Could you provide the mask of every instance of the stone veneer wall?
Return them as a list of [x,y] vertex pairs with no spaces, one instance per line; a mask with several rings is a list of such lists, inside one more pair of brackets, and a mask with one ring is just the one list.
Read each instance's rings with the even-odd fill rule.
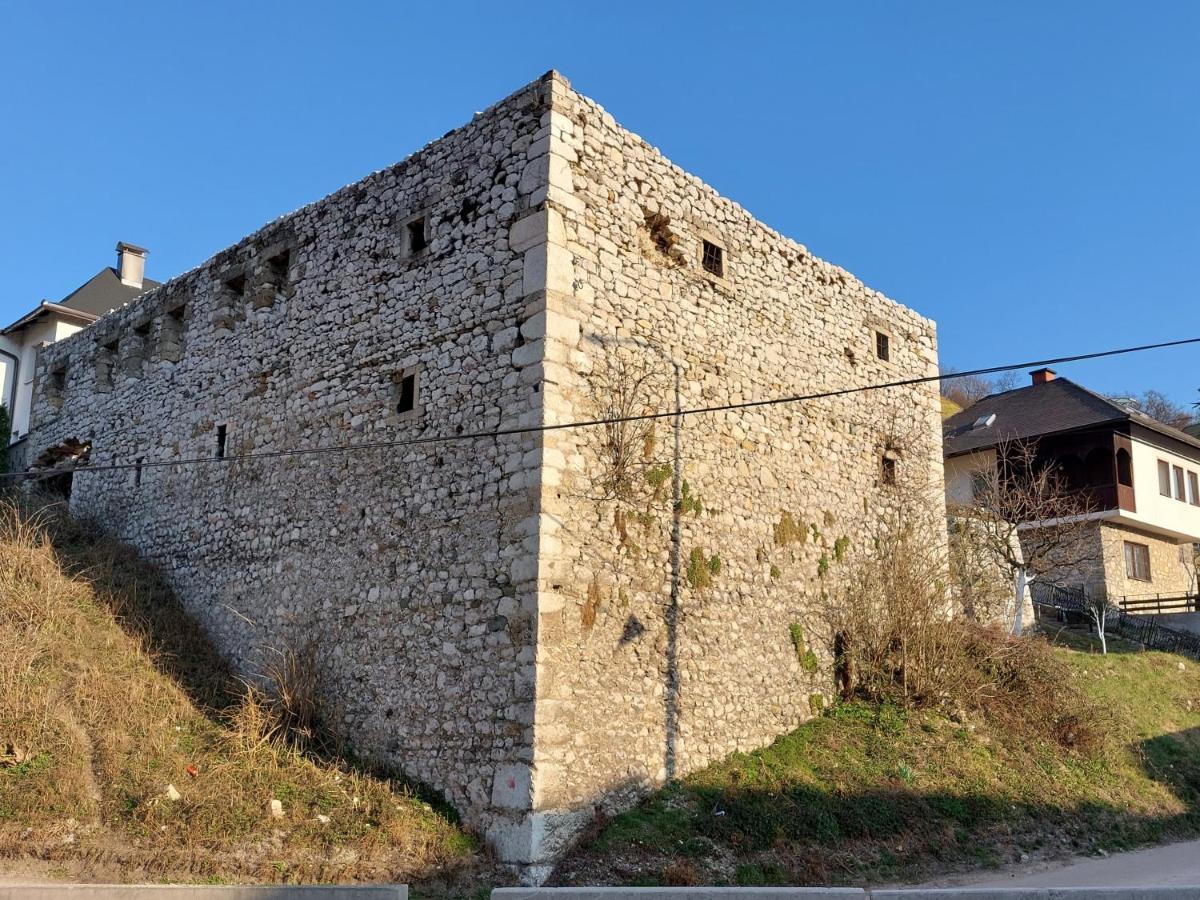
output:
[[[901,484],[926,486],[940,506],[942,473],[940,405],[936,383],[791,405],[688,417],[682,423],[681,454],[685,509],[680,517],[679,572],[672,576],[672,421],[659,421],[651,441],[634,428],[633,474],[614,496],[612,429],[597,428],[549,434],[542,504],[534,806],[545,814],[547,853],[576,828],[600,796],[618,804],[635,792],[739,750],[761,746],[809,717],[833,687],[818,598],[871,521],[900,493],[881,483],[882,454],[895,451]],[[620,126],[604,110],[558,81],[553,92],[548,238],[550,265],[545,401],[548,421],[601,417],[617,410],[605,401],[616,385],[633,390],[635,411],[674,408],[673,367],[680,366],[682,407],[706,406],[936,374],[935,325],[768,228]],[[705,272],[700,261],[705,238],[724,248],[726,271],[722,279]],[[808,672],[791,641],[791,624],[800,625],[821,666]],[[891,361],[876,358],[876,331],[890,336]]]
[[[684,419],[678,458],[685,490],[675,543],[671,496],[676,458],[671,421],[616,432],[603,427],[330,455],[292,456],[155,468],[152,463],[213,456],[218,425],[226,425],[229,454],[260,453],[464,432],[672,408],[676,363],[685,408],[936,374],[935,326],[767,228],[665,159],[552,72],[406,161],[284,218],[42,355],[31,458],[73,439],[92,441],[91,464],[146,462],[142,469],[77,475],[71,507],[104,523],[160,565],[191,610],[241,669],[259,671],[273,648],[314,646],[334,721],[365,754],[390,761],[443,790],[509,861],[547,864],[598,804],[617,805],[649,786],[737,750],[759,746],[808,717],[831,689],[827,639],[816,611],[821,592],[871,521],[911,483],[941,485],[940,409],[936,384]],[[419,412],[395,415],[398,377],[420,370]],[[424,211],[430,220],[430,249],[406,259],[407,221]],[[699,265],[703,237],[725,248],[725,277],[709,276]],[[881,484],[882,454],[896,455],[900,488]],[[617,479],[612,438],[637,441]],[[819,666],[802,664],[789,631],[796,624]],[[890,335],[892,361],[875,358],[876,331]]]
[[[1123,596],[1145,596],[1159,594],[1179,596],[1194,590],[1191,570],[1184,564],[1181,551],[1191,553],[1192,544],[1180,544],[1153,534],[1119,525],[1107,524],[1100,527],[1100,536],[1103,546],[1103,566],[1106,589],[1109,597],[1115,600]],[[1124,541],[1147,545],[1149,550],[1151,581],[1147,582],[1128,578],[1124,554]]]
[[[332,721],[364,754],[398,765],[444,792],[472,823],[491,828],[497,819],[491,800],[497,770],[532,757],[539,436],[155,468],[153,463],[213,457],[222,424],[230,456],[393,440],[541,423],[540,361],[526,337],[537,324],[545,260],[527,218],[544,199],[547,81],[534,83],[403,162],[282,218],[42,355],[31,458],[70,439],[92,441],[91,464],[145,462],[143,469],[76,475],[71,509],[105,525],[159,565],[190,610],[240,670],[258,673],[276,649],[313,647]],[[419,369],[417,414],[397,414],[398,377]],[[406,225],[418,213],[428,216],[428,248],[412,255]]]

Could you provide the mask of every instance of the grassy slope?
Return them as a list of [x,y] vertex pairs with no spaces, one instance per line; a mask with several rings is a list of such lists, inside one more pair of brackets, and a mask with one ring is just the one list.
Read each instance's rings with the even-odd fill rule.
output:
[[[119,544],[95,540],[70,522],[44,522],[54,534],[55,545],[6,506],[0,509],[0,725],[0,857],[47,860],[60,874],[86,878],[270,881],[421,880],[470,865],[476,855],[473,841],[449,820],[401,786],[336,761],[305,754],[271,732],[269,710],[241,690],[153,572]],[[270,799],[283,802],[283,819],[269,815]],[[175,786],[181,799],[168,798],[167,785]]]
[[937,714],[846,704],[758,752],[736,755],[654,795],[636,809],[613,819],[575,852],[558,872],[559,883],[804,883],[902,881],[1013,861],[1024,855],[1045,857],[1130,846],[1200,832],[1200,665],[1119,644],[1108,657],[1094,655],[1086,637],[1059,637],[1059,654],[1085,692],[1107,703],[1115,715],[1111,746],[1091,758],[1064,755],[1063,750],[981,722],[959,723]]

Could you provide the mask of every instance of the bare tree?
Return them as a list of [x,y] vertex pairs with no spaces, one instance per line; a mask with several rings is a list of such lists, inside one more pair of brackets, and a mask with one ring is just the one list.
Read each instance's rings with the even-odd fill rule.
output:
[[1067,579],[1079,580],[1079,573],[1103,559],[1103,549],[1096,533],[1093,516],[1098,506],[1087,490],[1071,490],[1054,465],[1038,458],[1035,443],[1013,442],[996,447],[996,464],[988,471],[978,472],[974,481],[974,496],[970,503],[952,505],[949,512],[953,526],[963,540],[972,543],[980,558],[991,561],[1013,584],[1013,608],[1005,613],[1014,634],[1021,634],[1027,590],[1036,579],[1051,583]]
[[[965,408],[994,392],[992,385],[985,377],[969,376],[943,377],[940,386],[941,395],[961,407]],[[954,375],[955,370],[951,368],[943,368],[941,372],[943,376],[949,376]]]
[[1175,403],[1162,393],[1152,389],[1139,394],[1131,394],[1123,395],[1133,400],[1137,409],[1160,422],[1176,428],[1182,429],[1192,422],[1193,416],[1183,407]]
[[1102,589],[1093,590],[1089,589],[1084,592],[1084,603],[1085,609],[1097,633],[1101,646],[1102,654],[1106,655],[1107,651],[1106,634],[1107,617],[1110,607],[1106,590]]

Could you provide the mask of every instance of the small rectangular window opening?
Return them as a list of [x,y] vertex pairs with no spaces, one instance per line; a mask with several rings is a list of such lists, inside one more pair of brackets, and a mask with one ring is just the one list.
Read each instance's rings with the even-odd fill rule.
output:
[[718,277],[724,277],[723,249],[719,246],[707,240],[704,240],[702,251],[702,266],[704,270]]
[[404,376],[399,383],[397,408],[397,412],[401,414],[411,412],[415,409],[416,393],[416,385],[417,373],[414,372]]
[[884,485],[893,486],[896,484],[897,474],[897,461],[894,456],[885,454],[881,459],[881,480]]
[[1185,472],[1183,468],[1178,466],[1173,466],[1174,484],[1174,499],[1181,501],[1185,501],[1186,492],[1185,483]]
[[134,474],[134,483],[135,487],[140,487],[142,482],[143,466],[144,458],[138,458],[135,465]]
[[217,426],[216,439],[216,458],[220,459],[225,457],[226,452],[227,430],[227,426],[224,424]]
[[886,361],[890,360],[890,339],[888,335],[882,332],[876,332],[876,354],[879,359]]
[[1188,471],[1188,502],[1192,505],[1200,506],[1200,476],[1195,472]]
[[422,217],[411,221],[406,226],[408,256],[413,256],[425,250],[428,246],[428,241],[426,235],[426,219]]
[[272,282],[277,288],[282,288],[286,286],[288,282],[288,276],[290,265],[290,251],[284,250],[268,260],[268,266]]
[[238,297],[244,296],[246,288],[246,278],[244,273],[229,278],[224,281],[225,287]]
[[886,333],[880,332],[876,332],[876,354],[879,359],[886,361],[890,361],[890,338]]
[[1127,577],[1134,580],[1151,581],[1149,550],[1148,545],[1125,541],[1124,546],[1124,552],[1126,564]]

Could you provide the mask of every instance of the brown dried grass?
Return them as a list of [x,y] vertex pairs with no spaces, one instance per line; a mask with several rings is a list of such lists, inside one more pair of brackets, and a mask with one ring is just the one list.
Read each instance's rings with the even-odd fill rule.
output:
[[[271,693],[241,684],[232,675],[158,575],[129,549],[65,518],[60,507],[34,507],[0,499],[0,722],[0,742],[19,746],[28,756],[21,764],[0,765],[0,856],[113,863],[124,878],[217,876],[237,880],[418,880],[471,863],[475,842],[402,784],[359,771],[342,761],[305,752],[316,727],[315,681],[303,653],[282,652],[267,676]],[[285,818],[276,821],[267,813],[270,799],[282,800]],[[178,801],[168,797],[168,784],[180,793]]]

